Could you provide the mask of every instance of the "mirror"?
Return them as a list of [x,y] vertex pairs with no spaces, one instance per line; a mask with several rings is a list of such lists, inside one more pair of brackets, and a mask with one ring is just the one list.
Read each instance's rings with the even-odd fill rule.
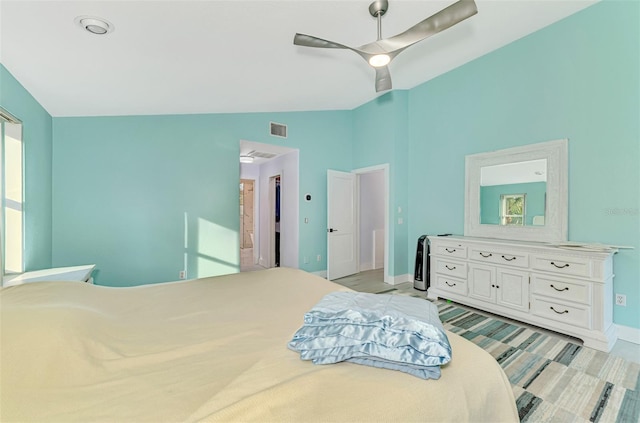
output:
[[470,155],[465,158],[466,177],[465,196],[465,235],[470,236],[550,242],[567,241],[567,232],[568,140],[562,139],[492,152]]
[[480,223],[508,226],[543,226],[546,203],[546,191],[547,159],[540,159],[523,162],[511,163],[480,167]]

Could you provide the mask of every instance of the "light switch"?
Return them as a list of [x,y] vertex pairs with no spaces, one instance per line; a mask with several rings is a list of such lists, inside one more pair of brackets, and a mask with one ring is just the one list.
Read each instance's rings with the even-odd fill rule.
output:
[[403,224],[403,220],[402,218],[398,218],[398,224],[401,225]]

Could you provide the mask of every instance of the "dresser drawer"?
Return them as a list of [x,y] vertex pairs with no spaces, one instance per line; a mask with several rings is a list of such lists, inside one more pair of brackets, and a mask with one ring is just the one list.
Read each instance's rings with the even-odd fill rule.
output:
[[548,300],[534,295],[532,298],[531,311],[534,315],[555,321],[587,329],[591,329],[591,319],[590,306],[572,305],[559,301]]
[[461,278],[467,278],[467,265],[464,263],[446,260],[438,258],[434,258],[434,263],[435,271],[444,275],[456,277]]
[[587,258],[575,257],[558,255],[554,256],[540,255],[534,255],[532,258],[532,267],[535,269],[557,274],[577,276],[587,277],[591,277],[591,260]]
[[552,300],[569,301],[581,303],[587,305],[592,305],[592,287],[590,283],[571,280],[569,281],[557,279],[537,274],[531,274],[531,287],[532,293],[551,298]]
[[476,247],[470,248],[469,258],[474,261],[504,265],[522,268],[527,268],[529,265],[529,258],[528,254],[519,252],[515,253],[509,252],[506,250],[502,251],[489,248],[490,249],[483,249]]
[[463,259],[467,257],[467,248],[461,245],[453,243],[441,243],[439,242],[434,245],[434,250],[433,254],[448,257],[462,258]]
[[435,286],[442,291],[446,291],[454,293],[461,295],[467,295],[467,282],[463,279],[453,278],[445,275],[435,274]]

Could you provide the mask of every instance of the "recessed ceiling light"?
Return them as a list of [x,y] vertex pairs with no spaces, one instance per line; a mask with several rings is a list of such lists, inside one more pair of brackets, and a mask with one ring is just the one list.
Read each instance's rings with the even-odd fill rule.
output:
[[240,158],[240,162],[243,163],[252,163],[254,162],[254,158],[251,156],[245,155],[241,155]]
[[88,32],[97,35],[104,35],[108,33],[113,32],[115,28],[113,24],[102,18],[95,17],[91,16],[79,16],[74,19],[75,23]]

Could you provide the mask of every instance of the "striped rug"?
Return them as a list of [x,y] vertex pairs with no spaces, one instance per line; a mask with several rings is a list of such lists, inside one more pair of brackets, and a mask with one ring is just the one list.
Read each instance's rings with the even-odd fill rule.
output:
[[436,303],[445,328],[473,342],[488,352],[498,361],[510,380],[522,422],[618,422],[623,423],[640,421],[640,365],[599,351],[566,341],[558,337],[476,313],[439,299]]

